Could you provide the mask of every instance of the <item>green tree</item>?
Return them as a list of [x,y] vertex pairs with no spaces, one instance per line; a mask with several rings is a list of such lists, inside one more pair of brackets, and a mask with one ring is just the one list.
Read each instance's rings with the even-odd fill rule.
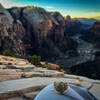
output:
[[3,55],[8,56],[13,56],[13,55],[10,50],[5,50],[3,53]]
[[17,54],[19,53],[15,54],[14,53],[13,57],[20,58],[21,56],[21,54]]
[[30,58],[31,63],[37,66],[39,65],[40,66],[41,65],[40,60],[41,62],[41,57],[39,56],[34,55],[31,57]]
[[45,62],[46,65],[48,65],[48,62]]
[[65,67],[62,65],[59,66],[61,70],[62,69]]
[[12,53],[11,51],[7,49],[7,51],[6,49],[3,53],[4,56],[9,56],[19,58],[21,57],[21,54],[15,53],[17,54]]

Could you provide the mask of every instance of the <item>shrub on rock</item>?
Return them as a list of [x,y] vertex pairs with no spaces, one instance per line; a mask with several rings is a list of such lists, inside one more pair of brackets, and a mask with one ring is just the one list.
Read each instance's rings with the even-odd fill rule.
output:
[[13,55],[10,50],[5,50],[3,53],[3,55],[8,56],[13,56]]
[[21,54],[17,54],[19,53],[15,54],[14,53],[13,57],[20,58],[21,56]]
[[62,69],[65,67],[62,65],[60,65],[59,68]]
[[33,65],[40,66],[41,65],[40,60],[41,62],[41,57],[39,56],[34,55],[30,57],[30,60]]
[[4,56],[9,56],[17,58],[20,58],[21,56],[22,55],[17,53],[15,54],[13,53],[9,50],[5,50],[3,53]]

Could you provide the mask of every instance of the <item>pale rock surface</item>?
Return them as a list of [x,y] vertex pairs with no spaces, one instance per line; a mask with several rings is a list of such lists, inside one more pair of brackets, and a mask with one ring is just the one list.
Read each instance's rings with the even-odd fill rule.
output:
[[[49,69],[47,65],[45,68],[39,67],[37,67],[28,62],[27,60],[16,58],[6,56],[2,56],[0,55],[0,89],[0,100],[33,100],[35,96],[39,93],[39,91],[49,84],[53,83],[55,81],[62,81],[79,86],[87,88],[90,92],[94,94],[99,100],[100,98],[100,82],[99,80],[95,80],[80,76],[66,74],[62,69],[62,71],[61,73],[58,67],[60,66],[54,64],[49,64]],[[54,65],[54,69],[53,66],[53,65]]]
[[31,64],[30,65],[26,64],[27,65],[22,66],[24,65],[20,66],[22,65],[13,65],[13,67],[17,69],[21,69],[25,71],[26,71],[34,69],[35,66]]
[[1,81],[11,80],[20,79],[22,75],[21,70],[17,69],[0,69],[0,81]]
[[30,100],[33,100],[35,97],[40,91],[35,91],[37,92],[32,92],[24,94],[23,97]]
[[0,69],[3,69],[7,67],[4,65],[0,65]]
[[23,77],[27,78],[36,77],[43,77],[43,73],[37,72],[24,72],[23,75]]
[[98,97],[99,100],[100,100],[100,84],[93,84],[93,86],[90,90],[90,92],[91,92],[97,97]]
[[27,100],[21,97],[14,97],[16,98],[6,99],[9,100]]
[[14,80],[2,82],[0,84],[0,91],[1,89],[0,93],[0,97],[1,99],[4,95],[6,97],[19,96],[19,94],[21,95],[30,91],[30,92],[34,91],[39,90],[44,87],[48,85],[49,84],[53,83],[55,81],[62,81],[72,84],[79,86],[84,86],[82,87],[89,88],[91,85],[91,83],[87,82],[79,82],[78,80],[74,79],[60,78],[56,78],[50,77],[52,78],[42,77],[33,77],[35,78],[31,78],[16,80]]

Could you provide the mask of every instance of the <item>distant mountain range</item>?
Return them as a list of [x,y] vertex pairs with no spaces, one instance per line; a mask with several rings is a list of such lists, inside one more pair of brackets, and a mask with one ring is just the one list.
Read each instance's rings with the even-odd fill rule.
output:
[[86,24],[90,26],[91,27],[92,27],[94,23],[100,21],[100,20],[99,20],[92,18],[73,18],[73,20],[77,20],[81,22],[82,24]]

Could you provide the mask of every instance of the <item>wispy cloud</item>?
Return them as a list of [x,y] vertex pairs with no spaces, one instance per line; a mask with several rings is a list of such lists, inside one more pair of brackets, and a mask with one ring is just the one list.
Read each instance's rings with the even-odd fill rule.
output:
[[51,9],[55,7],[50,6],[46,6],[46,8]]
[[6,8],[15,7],[15,6],[19,7],[26,6],[20,3],[13,2],[9,0],[0,0],[0,3]]

